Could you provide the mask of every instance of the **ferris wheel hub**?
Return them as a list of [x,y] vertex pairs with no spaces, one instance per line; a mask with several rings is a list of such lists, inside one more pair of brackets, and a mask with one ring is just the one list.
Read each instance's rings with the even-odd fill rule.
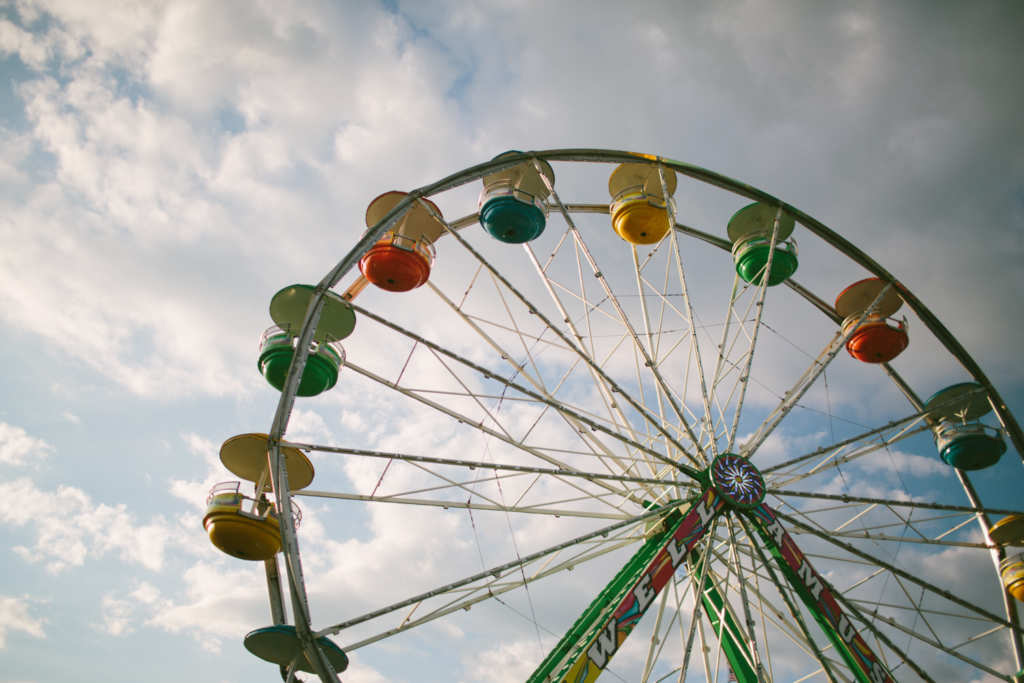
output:
[[754,508],[763,501],[766,489],[763,477],[755,466],[747,459],[732,453],[723,453],[714,460],[709,469],[711,485],[714,489],[730,506],[743,510]]

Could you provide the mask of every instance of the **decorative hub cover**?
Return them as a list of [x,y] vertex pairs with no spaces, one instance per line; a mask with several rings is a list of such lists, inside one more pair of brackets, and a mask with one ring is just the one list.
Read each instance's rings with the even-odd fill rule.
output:
[[765,486],[763,478],[757,469],[746,459],[738,455],[730,453],[724,453],[714,460],[710,468],[711,483],[715,490],[719,494],[732,506],[742,509],[750,509],[760,504],[765,495]]

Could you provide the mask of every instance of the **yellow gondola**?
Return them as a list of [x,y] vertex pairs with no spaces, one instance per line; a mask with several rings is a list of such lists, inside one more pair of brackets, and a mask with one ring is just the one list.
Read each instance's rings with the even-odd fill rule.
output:
[[[217,548],[234,557],[245,560],[260,561],[273,557],[281,548],[281,533],[278,515],[272,503],[264,497],[255,499],[240,493],[240,482],[228,481],[214,485],[207,499],[207,512],[202,521],[211,541]],[[298,507],[293,504],[293,516],[297,524],[302,519]]]

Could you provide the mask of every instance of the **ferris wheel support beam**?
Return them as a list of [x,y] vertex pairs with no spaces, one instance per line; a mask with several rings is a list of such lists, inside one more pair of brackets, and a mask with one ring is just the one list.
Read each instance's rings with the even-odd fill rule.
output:
[[[788,592],[776,573],[764,551],[760,545],[752,542],[753,547],[761,563],[765,567],[770,580],[783,599],[791,616],[797,624],[806,642],[812,650],[814,655],[830,683],[836,683],[837,679],[824,654],[812,637],[803,616],[790,597]],[[749,539],[753,540],[754,536],[747,521],[742,515],[737,518]]]
[[276,554],[274,556],[264,561],[264,565],[271,611],[272,623],[276,625],[285,624],[286,620],[284,609],[284,598],[280,578],[280,573]]
[[[748,636],[742,632],[728,604],[716,587],[712,576],[706,576],[703,589],[699,593],[711,626],[719,641],[719,645],[724,652],[734,675],[739,683],[756,683],[762,678],[756,670],[756,643],[753,648],[748,646]],[[691,574],[703,574],[704,561],[691,557],[689,563]]]
[[590,683],[600,675],[659,593],[669,583],[677,569],[708,530],[717,515],[725,505],[725,500],[708,487],[700,497],[691,502],[688,509],[673,520],[665,518],[665,528],[647,541],[588,606],[570,629],[528,679],[529,683],[539,683],[548,681]]
[[748,513],[750,520],[784,574],[821,626],[823,631],[861,683],[895,683],[891,673],[853,626],[846,614],[839,608],[838,594],[812,566],[779,522],[781,515],[762,503]]

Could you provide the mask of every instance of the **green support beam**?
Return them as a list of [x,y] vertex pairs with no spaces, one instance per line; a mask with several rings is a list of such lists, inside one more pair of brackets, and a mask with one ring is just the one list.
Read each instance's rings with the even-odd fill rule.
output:
[[[723,652],[738,683],[758,683],[758,677],[753,665],[754,659],[740,628],[713,581],[711,576],[707,576],[701,595],[702,602],[714,632],[719,636]],[[703,562],[691,556],[692,575],[699,578],[702,572]]]
[[724,500],[709,487],[689,507],[685,513],[668,513],[664,519],[662,528],[651,536],[592,602],[547,657],[528,679],[528,683],[551,683],[556,682],[589,683],[595,680],[606,667],[612,657],[695,545],[706,532],[713,518],[724,506]]
[[892,675],[863,639],[839,604],[830,585],[811,565],[769,507],[762,504],[747,513],[756,530],[788,580],[847,664],[859,683],[895,683]]

